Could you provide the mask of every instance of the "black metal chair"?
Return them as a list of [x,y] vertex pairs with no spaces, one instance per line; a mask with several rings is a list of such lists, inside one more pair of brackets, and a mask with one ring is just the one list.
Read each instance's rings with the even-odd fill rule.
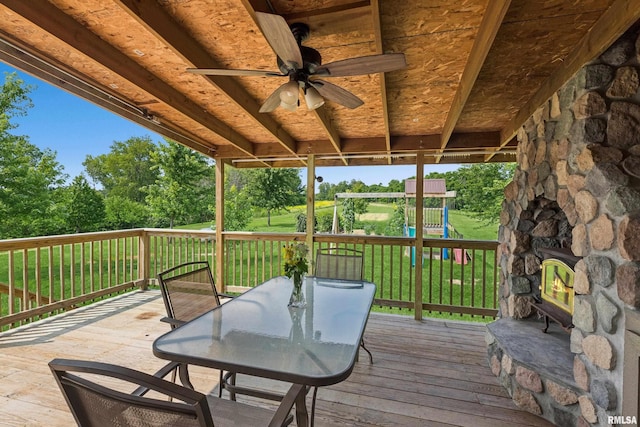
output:
[[[337,248],[321,248],[316,251],[315,266],[315,277],[343,280],[363,280],[364,257],[363,252],[355,249]],[[311,422],[313,426],[315,415],[315,408],[317,389],[315,386],[312,399]],[[373,364],[373,359],[372,354],[366,347],[363,338],[359,345],[367,352],[371,364]]]
[[[204,395],[198,392],[151,375],[120,366],[98,362],[58,359],[50,361],[49,366],[74,417],[78,426],[109,427],[173,426],[190,427],[236,426],[256,426],[260,425],[285,426],[291,418],[290,413],[294,405],[302,419],[306,419],[305,397],[307,393],[303,385],[292,385],[275,412],[237,402]],[[134,392],[123,391],[137,386]]]
[[323,248],[317,250],[315,262],[315,277],[348,280],[363,280],[363,262],[364,260],[362,251],[346,248]]
[[[194,261],[178,265],[158,274],[158,279],[166,310],[168,316],[160,319],[170,324],[172,329],[178,327],[191,320],[207,312],[221,304],[221,298],[233,298],[233,295],[218,293],[208,261]],[[270,400],[280,401],[284,395],[267,391],[238,386],[236,382],[237,374],[230,372],[220,372],[218,391],[218,397],[222,397],[222,390],[226,389],[230,394],[231,400],[236,400],[236,393]],[[178,370],[182,384],[192,388],[189,378],[187,365],[181,364]],[[175,372],[171,380],[175,382]]]
[[[317,250],[315,264],[315,277],[322,278],[327,278],[343,280],[363,280],[363,267],[364,261],[363,252],[358,250],[347,248],[323,248]],[[363,339],[360,346],[369,354],[370,363],[373,363],[372,353],[367,349]]]

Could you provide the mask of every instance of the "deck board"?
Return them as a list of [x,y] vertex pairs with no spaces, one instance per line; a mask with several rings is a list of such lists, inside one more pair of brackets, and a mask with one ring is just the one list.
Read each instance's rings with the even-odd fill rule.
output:
[[[439,320],[416,321],[409,317],[371,314],[364,340],[375,358],[372,366],[363,352],[348,380],[332,386],[319,389],[316,413],[316,426],[471,426],[475,427],[526,426],[550,426],[547,422],[516,407],[491,372],[487,364],[483,325]],[[164,307],[159,292],[153,291],[137,292],[72,312],[0,335],[0,352],[3,367],[0,374],[0,425],[9,427],[18,426],[66,427],[74,424],[46,363],[55,357],[78,358],[100,361],[109,361],[151,373],[166,363],[154,357],[151,351],[152,340],[170,328],[159,320],[164,314]],[[199,391],[215,392],[218,376],[217,371],[194,367],[190,370],[194,385]],[[273,404],[246,397],[238,400],[269,407]],[[265,380],[243,378],[238,381],[252,381],[258,386],[265,386]],[[284,390],[284,383],[270,386]]]

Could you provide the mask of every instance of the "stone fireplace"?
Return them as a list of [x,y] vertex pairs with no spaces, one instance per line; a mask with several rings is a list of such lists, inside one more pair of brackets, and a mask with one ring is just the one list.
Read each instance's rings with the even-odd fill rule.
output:
[[[639,337],[640,280],[640,32],[636,26],[617,41],[600,57],[586,65],[545,104],[540,107],[518,132],[518,166],[513,180],[506,188],[500,222],[500,318],[488,326],[487,340],[490,368],[518,405],[561,426],[607,426],[618,417],[637,417],[638,363],[639,355],[631,352],[638,344],[625,343],[625,337]],[[540,330],[545,327],[539,312],[533,308],[542,281],[540,268],[546,247],[570,252],[578,258],[575,266],[572,327],[563,330],[553,323],[546,335]]]
[[579,261],[568,249],[540,248],[544,255],[541,268],[541,282],[538,295],[534,291],[534,301],[531,306],[545,319],[545,327],[542,332],[547,332],[551,319],[567,332],[571,332],[573,327],[574,289],[575,264]]

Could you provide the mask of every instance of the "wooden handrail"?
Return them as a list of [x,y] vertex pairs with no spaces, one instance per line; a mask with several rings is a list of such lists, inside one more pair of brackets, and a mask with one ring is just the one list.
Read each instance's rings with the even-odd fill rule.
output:
[[[49,298],[41,295],[39,296],[33,292],[28,292],[30,302],[31,301],[39,301],[39,305],[50,304]],[[10,289],[9,285],[0,282],[0,294],[10,295]],[[19,288],[15,287],[14,292],[20,295],[23,295],[23,290]],[[52,301],[55,302],[55,300]]]
[[[281,250],[283,244],[292,241],[308,241],[305,233],[222,232],[223,246],[216,246],[216,232],[203,230],[162,229],[145,228],[128,230],[6,240],[0,240],[0,262],[5,263],[5,277],[0,276],[0,294],[4,295],[0,307],[0,326],[28,321],[113,293],[138,287],[143,289],[154,280],[158,273],[182,262],[207,260],[211,266],[216,266],[216,251],[223,250],[225,254],[222,283],[227,287],[223,290],[241,292],[282,273]],[[313,234],[309,272],[313,273],[313,254],[317,248],[333,246],[355,248],[365,253],[365,278],[378,284],[375,305],[411,311],[421,306],[422,310],[474,316],[494,316],[497,312],[497,242],[454,239],[423,239],[418,253],[415,237],[358,235]],[[417,282],[418,267],[422,273],[421,286]]]

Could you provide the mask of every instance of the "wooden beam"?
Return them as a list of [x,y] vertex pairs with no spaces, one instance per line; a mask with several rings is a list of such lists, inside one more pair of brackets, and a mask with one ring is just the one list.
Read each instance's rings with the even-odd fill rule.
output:
[[361,31],[371,25],[371,9],[369,1],[356,1],[356,2],[308,11],[282,15],[288,23],[299,22],[307,24],[311,28],[312,34],[316,37],[320,37],[345,33],[356,31]]
[[207,156],[211,156],[215,149],[213,145],[166,120],[158,122],[145,117],[141,112],[141,108],[136,106],[134,102],[122,99],[116,94],[111,94],[109,88],[102,87],[99,83],[93,82],[90,78],[70,69],[66,65],[48,58],[40,52],[31,49],[4,32],[0,30],[0,60],[35,77],[118,115],[167,137]]
[[[501,131],[501,141],[500,148],[496,149],[496,153],[510,142],[524,122],[583,66],[601,54],[608,48],[632,25],[640,19],[640,9],[637,0],[616,0],[600,17],[568,56],[561,62],[556,71],[542,84],[538,90],[520,110],[516,115]],[[485,161],[490,160],[495,154],[486,156]]]
[[[381,102],[383,111],[382,112],[384,123],[384,134],[387,151],[389,154],[391,150],[391,142],[389,118],[388,103],[386,87],[386,78],[385,73],[379,73]],[[374,33],[375,37],[376,53],[380,55],[384,53],[383,39],[381,27],[380,10],[379,0],[372,0],[371,9],[372,13]],[[392,159],[389,155],[388,164],[392,164]]]
[[350,3],[340,4],[319,9],[307,10],[303,12],[293,13],[282,15],[287,20],[293,20],[306,19],[318,17],[322,17],[326,20],[335,20],[346,15],[344,14],[355,10],[368,9],[371,5],[371,1],[367,0],[363,0],[361,1],[357,1]]
[[[401,155],[405,153],[414,153],[419,150],[426,152],[438,153],[440,149],[439,143],[441,139],[439,133],[430,135],[396,136],[391,136],[391,153],[387,150],[385,138],[381,137],[353,138],[345,138],[341,139],[340,153],[336,153],[335,145],[329,139],[323,140],[300,141],[298,145],[299,149],[298,156],[305,156],[309,154],[324,155],[339,155],[348,157],[353,154],[382,155]],[[461,132],[452,134],[449,145],[443,154],[461,154],[467,152],[491,151],[499,147],[499,132]],[[256,149],[253,156],[249,156],[230,146],[220,146],[215,153],[215,158],[250,158],[289,157],[288,153],[278,146],[271,146],[267,144],[256,144]]]
[[270,13],[275,13],[277,12],[271,9],[267,0],[241,0],[241,2],[244,7],[251,16],[253,20],[257,23],[255,16],[255,12]]
[[[337,34],[354,31],[362,31],[362,29],[368,27],[371,23],[369,16],[371,12],[370,1],[366,0],[364,1],[358,1],[311,10],[307,10],[298,13],[282,14],[283,17],[288,23],[299,22],[309,25],[314,36],[318,37]],[[264,0],[241,0],[245,7],[254,18],[254,12],[275,13],[279,13],[279,10],[272,10],[269,6],[268,2]]]
[[[481,24],[475,38],[470,54],[445,122],[441,137],[441,150],[444,151],[455,128],[455,126],[461,114],[493,43],[511,2],[511,0],[496,0],[489,2],[485,10]],[[440,157],[435,161],[440,162]]]
[[[183,28],[156,2],[144,2],[132,0],[119,0],[118,3],[135,19],[149,31],[161,39],[172,49],[174,53],[180,56],[188,63],[197,68],[224,68],[216,62],[205,48],[189,35],[187,30]],[[293,154],[296,154],[296,142],[270,115],[259,112],[260,106],[236,80],[221,76],[204,76],[206,80],[227,96],[234,103],[273,135],[280,144]]]
[[[340,136],[337,131],[333,126],[331,122],[332,121],[325,107],[322,106],[312,111],[318,120],[328,136],[331,143],[336,152],[337,153],[342,156],[342,146]],[[346,158],[342,157],[342,160],[345,165],[348,165]]]
[[[499,143],[499,133],[495,132],[461,132],[452,134],[450,138],[449,146],[445,148],[444,152],[450,151],[455,152],[462,150],[478,150],[498,147]],[[440,142],[442,138],[440,134],[433,134],[431,135],[399,136],[392,137],[392,152],[411,150],[436,150],[441,151]]]
[[5,0],[3,5],[61,41],[95,61],[112,72],[127,80],[149,94],[227,140],[230,144],[234,145],[251,156],[254,150],[253,144],[233,129],[220,120],[204,111],[201,107],[188,99],[181,93],[150,72],[114,47],[104,41],[77,21],[47,1],[37,0],[26,2],[19,0]]

